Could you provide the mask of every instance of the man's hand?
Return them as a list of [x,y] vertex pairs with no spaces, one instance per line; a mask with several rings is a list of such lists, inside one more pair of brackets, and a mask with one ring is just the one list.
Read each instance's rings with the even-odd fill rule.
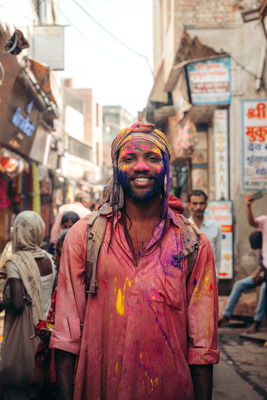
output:
[[194,395],[194,400],[211,400],[212,398],[212,384],[213,370],[213,366],[212,364],[210,365],[192,365],[190,366],[194,387],[195,397]]
[[57,396],[57,400],[73,400],[73,384],[74,370],[76,358],[76,355],[59,349],[55,349],[55,358],[56,378]]
[[253,194],[249,194],[245,196],[245,202],[247,206],[251,206],[251,205],[253,202]]
[[254,273],[252,275],[253,283],[258,284],[263,282],[264,278],[264,274],[261,272],[263,272],[261,268],[259,266]]
[[257,228],[258,228],[259,224],[257,220],[255,220],[251,209],[251,206],[253,202],[253,195],[251,194],[249,194],[245,196],[245,200],[247,211],[247,217],[249,225],[254,227]]

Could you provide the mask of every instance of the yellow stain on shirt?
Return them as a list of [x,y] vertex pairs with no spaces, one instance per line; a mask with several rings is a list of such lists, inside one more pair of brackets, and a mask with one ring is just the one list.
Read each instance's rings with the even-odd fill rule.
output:
[[122,295],[121,289],[118,290],[118,291],[116,303],[116,307],[118,314],[122,316],[123,314],[124,316],[124,301],[125,297],[126,296]]
[[116,373],[118,373],[118,361],[116,364],[115,370],[116,368]]

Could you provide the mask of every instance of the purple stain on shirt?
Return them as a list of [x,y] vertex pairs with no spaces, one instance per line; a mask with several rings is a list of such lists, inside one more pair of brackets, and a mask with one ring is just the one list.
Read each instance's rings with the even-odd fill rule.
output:
[[194,284],[195,287],[197,285],[197,281],[195,277],[193,284]]

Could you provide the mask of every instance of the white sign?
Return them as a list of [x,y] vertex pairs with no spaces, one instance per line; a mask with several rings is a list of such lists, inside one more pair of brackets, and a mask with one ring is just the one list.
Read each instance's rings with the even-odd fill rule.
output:
[[242,101],[242,133],[243,155],[243,190],[250,191],[256,191],[258,190],[267,191],[267,100],[261,100],[246,100]]
[[215,156],[215,176],[216,200],[229,200],[229,189],[228,156],[228,110],[215,110],[214,115],[214,134]]
[[229,201],[209,201],[208,206],[205,212],[205,218],[209,219],[214,220],[221,226],[222,233],[221,248],[221,258],[219,276],[220,279],[233,279],[233,241],[232,218],[232,203]]
[[54,25],[47,25],[43,26],[34,26],[34,37],[33,58],[38,61],[47,65],[54,70],[64,70],[64,26]]
[[231,100],[231,81],[230,56],[205,60],[189,63],[186,67],[192,103],[197,105],[206,104],[230,104]]

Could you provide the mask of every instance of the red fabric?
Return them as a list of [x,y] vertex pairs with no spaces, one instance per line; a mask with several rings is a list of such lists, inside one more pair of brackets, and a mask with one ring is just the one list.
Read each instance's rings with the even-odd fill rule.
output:
[[0,179],[0,209],[2,209],[7,208],[10,203],[10,202],[6,195],[6,188],[7,186],[5,181],[1,178]]
[[179,214],[183,214],[184,210],[184,207],[179,199],[171,193],[169,194],[168,203],[169,207],[173,210]]

